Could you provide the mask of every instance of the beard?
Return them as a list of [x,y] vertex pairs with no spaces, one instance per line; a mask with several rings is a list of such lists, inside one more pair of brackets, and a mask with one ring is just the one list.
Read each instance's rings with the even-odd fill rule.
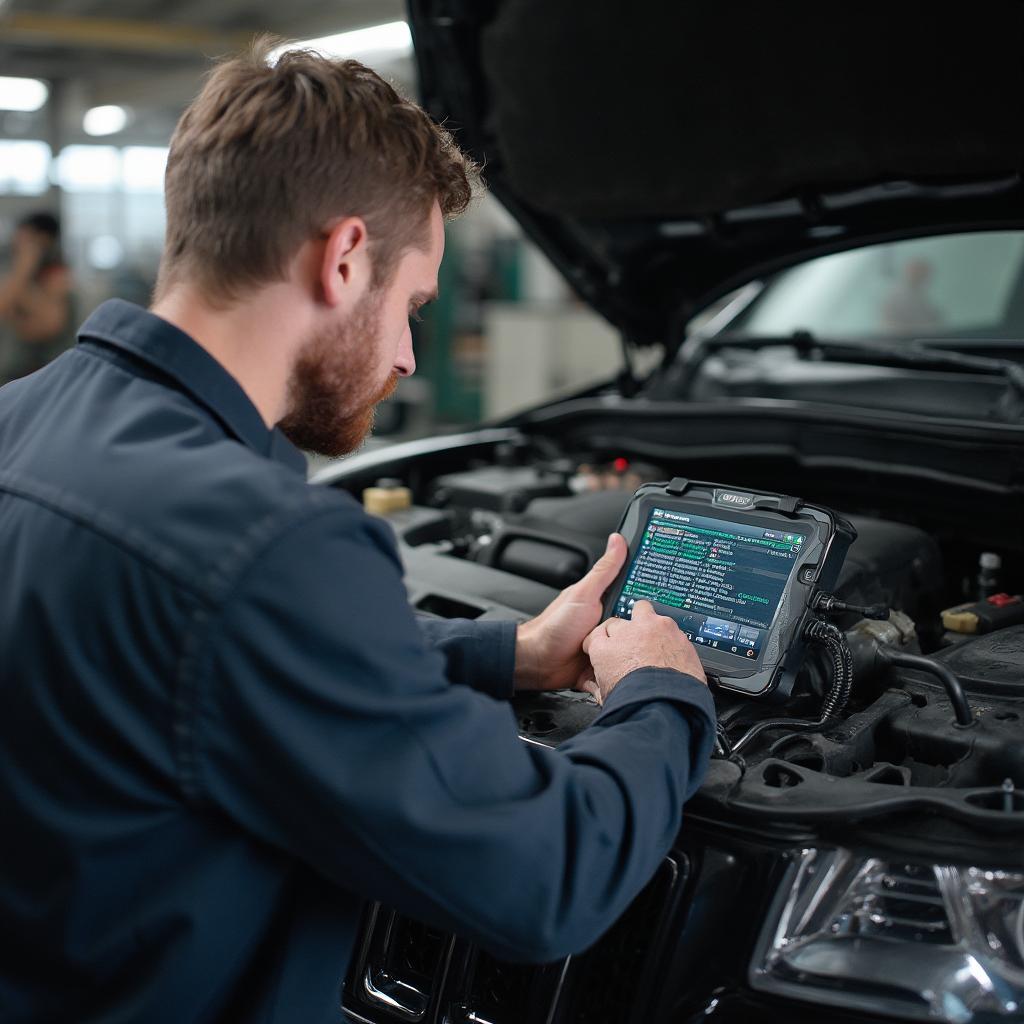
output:
[[397,386],[398,374],[393,371],[381,386],[370,379],[375,370],[380,321],[380,304],[378,296],[372,293],[364,298],[349,320],[310,338],[300,350],[288,384],[289,411],[278,425],[291,442],[302,450],[330,457],[348,454],[360,447],[372,429],[376,405],[391,396]]

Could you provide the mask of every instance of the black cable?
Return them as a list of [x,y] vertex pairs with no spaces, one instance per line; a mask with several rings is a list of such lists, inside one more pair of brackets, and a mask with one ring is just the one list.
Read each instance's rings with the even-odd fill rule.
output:
[[820,644],[827,648],[832,660],[832,684],[824,700],[820,717],[816,720],[782,718],[762,720],[749,728],[732,746],[733,757],[756,736],[769,729],[784,728],[796,731],[804,731],[821,728],[837,717],[845,707],[850,695],[853,679],[853,657],[842,632],[829,623],[816,619],[811,621],[805,629],[805,636],[809,642]]
[[815,596],[812,606],[813,610],[826,615],[833,615],[847,613],[853,613],[858,614],[865,618],[884,621],[888,619],[890,614],[890,608],[884,603],[868,606],[853,605],[842,601],[833,595],[820,592]]
[[927,673],[938,679],[945,689],[953,707],[957,724],[962,727],[972,726],[975,720],[965,693],[957,676],[946,666],[927,657],[906,653],[890,647],[879,645],[877,657],[887,665],[915,669]]

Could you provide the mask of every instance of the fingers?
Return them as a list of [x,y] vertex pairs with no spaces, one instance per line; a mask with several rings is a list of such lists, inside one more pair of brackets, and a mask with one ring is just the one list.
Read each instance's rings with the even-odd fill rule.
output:
[[[610,618],[601,623],[588,634],[581,646],[590,662],[590,670],[597,688],[596,696],[610,694],[621,679],[637,668],[648,666],[675,669],[701,681],[706,679],[698,654],[681,631],[675,619],[667,615],[659,615],[650,601],[642,600],[633,604],[631,619]],[[581,676],[578,688],[595,692]]]
[[608,639],[608,634],[606,630],[606,623],[602,622],[597,626],[585,637],[581,646],[584,654],[588,655],[595,642],[599,642]]
[[[597,639],[610,638],[623,628],[628,627],[630,620],[614,616],[598,624],[584,640],[582,647],[584,653],[588,653],[588,646]],[[660,616],[654,609],[652,604],[647,601],[637,601],[632,610],[632,621],[643,623],[646,619],[664,620],[675,625],[674,621],[665,616]]]
[[595,697],[599,705],[603,703],[600,687],[596,681],[592,668],[588,667],[580,675],[574,688],[578,691],[588,693]]
[[597,642],[612,638],[617,631],[628,625],[627,620],[616,617],[612,617],[598,624],[584,639],[581,647],[584,654],[588,654],[592,646]]
[[577,590],[582,592],[582,596],[598,600],[619,573],[628,553],[628,547],[622,534],[614,533],[609,536],[605,552],[585,576],[576,585]]

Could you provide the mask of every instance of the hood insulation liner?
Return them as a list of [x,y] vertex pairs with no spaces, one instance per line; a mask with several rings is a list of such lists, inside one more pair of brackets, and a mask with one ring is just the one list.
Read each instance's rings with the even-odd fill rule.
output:
[[506,0],[484,31],[482,59],[503,171],[514,188],[536,208],[558,215],[583,218],[656,218],[698,216],[772,201],[902,179],[939,184],[1016,174],[1021,168],[1024,122],[1024,3],[986,1],[952,6],[917,2],[848,4],[703,2]]

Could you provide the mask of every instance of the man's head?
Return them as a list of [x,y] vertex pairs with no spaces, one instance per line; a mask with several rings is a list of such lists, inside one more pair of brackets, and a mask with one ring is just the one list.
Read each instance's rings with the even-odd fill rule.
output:
[[46,238],[48,241],[55,242],[60,240],[60,222],[54,214],[44,211],[39,211],[23,217],[18,223],[18,230],[29,231]]
[[300,446],[331,453],[350,450],[357,425],[369,422],[375,402],[397,377],[414,370],[407,317],[434,293],[443,244],[443,219],[461,214],[471,198],[473,170],[447,133],[366,67],[354,61],[333,61],[307,51],[286,52],[274,65],[269,62],[271,40],[260,40],[248,55],[219,63],[181,120],[172,139],[166,174],[167,235],[156,298],[183,283],[198,291],[212,308],[229,309],[282,282],[299,281],[308,294],[309,308],[301,311],[309,332],[293,365],[287,413],[280,424]]
[[[288,391],[288,413],[279,425],[288,437],[302,449],[334,457],[355,450],[370,432],[377,403],[392,395],[399,377],[411,375],[415,368],[409,319],[436,295],[438,270],[444,250],[444,229],[439,204],[435,203],[428,219],[428,235],[424,249],[410,249],[398,259],[389,283],[365,290],[347,316],[336,317],[312,332],[299,353],[291,373]],[[360,242],[353,243],[348,220],[339,225],[326,247],[337,255],[325,257],[324,295],[340,300],[339,274],[332,269],[358,256]]]
[[15,249],[25,246],[30,247],[33,252],[37,253],[40,265],[51,263],[60,262],[60,222],[56,216],[46,211],[38,211],[23,217],[18,223],[14,237],[14,245]]

